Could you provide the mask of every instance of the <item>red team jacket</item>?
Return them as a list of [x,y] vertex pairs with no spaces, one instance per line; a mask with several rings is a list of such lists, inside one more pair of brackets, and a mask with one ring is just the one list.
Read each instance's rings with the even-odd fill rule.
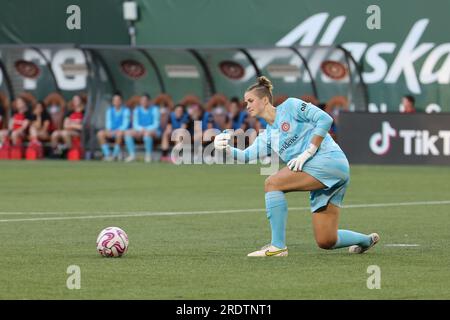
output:
[[15,113],[12,118],[13,124],[13,131],[14,131],[22,127],[23,122],[28,119],[29,120],[30,120],[30,116],[26,113]]
[[73,111],[66,116],[67,117],[71,120],[70,121],[78,124],[82,124],[83,119],[84,115],[84,111],[81,112]]

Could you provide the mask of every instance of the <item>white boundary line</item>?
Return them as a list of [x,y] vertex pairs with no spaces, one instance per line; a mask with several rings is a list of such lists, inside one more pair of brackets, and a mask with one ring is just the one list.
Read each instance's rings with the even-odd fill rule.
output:
[[[97,215],[84,215],[92,212],[0,212],[0,215],[54,215],[61,214],[70,215],[68,214],[82,215],[80,216],[49,217],[29,218],[0,219],[0,223],[11,222],[40,221],[76,220],[91,219],[114,218],[142,217],[153,216],[163,216],[186,215],[221,214],[219,213],[248,213],[265,211],[265,209],[259,208],[255,209],[246,209],[224,210],[194,211],[188,211],[136,212],[102,212]],[[357,204],[344,206],[345,209],[360,208],[395,207],[400,206],[437,205],[445,205],[450,204],[450,200],[444,200],[440,201],[423,201],[409,202],[387,203]],[[291,207],[290,210],[302,210],[309,209],[309,207]]]
[[[97,212],[98,214],[117,215],[117,216],[125,214],[135,214],[140,215],[144,214],[149,215],[170,215],[181,214],[179,215],[188,214],[201,214],[224,213],[229,213],[250,212],[259,211],[265,209],[237,209],[233,210],[232,209],[228,210],[220,210],[198,211],[164,211],[160,212],[138,211],[113,211]],[[0,212],[0,215],[83,215],[92,213],[96,212],[76,211],[72,212],[68,211],[69,212]],[[306,209],[307,207],[303,207]]]
[[[108,212],[107,214],[103,213],[97,215],[91,216],[83,216],[61,217],[52,217],[32,218],[10,219],[0,219],[0,223],[7,222],[37,221],[70,220],[89,219],[112,218],[142,217],[153,216],[162,216],[185,215],[201,215],[205,214],[228,213],[235,213],[254,212],[258,212],[263,209],[243,209],[241,210],[225,210],[203,211],[167,212]],[[61,214],[70,214],[69,212]],[[89,213],[88,211],[83,214]]]
[[418,247],[421,245],[417,244],[386,244],[383,246],[388,247]]

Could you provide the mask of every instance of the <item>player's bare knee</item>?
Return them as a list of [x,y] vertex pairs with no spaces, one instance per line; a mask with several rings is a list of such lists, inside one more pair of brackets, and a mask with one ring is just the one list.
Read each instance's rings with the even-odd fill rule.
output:
[[58,138],[58,133],[59,135],[58,131],[54,131],[51,135],[51,139],[52,141],[56,141]]
[[265,191],[266,192],[275,191],[279,191],[279,189],[277,187],[276,179],[275,179],[271,176],[267,178],[266,178],[264,187]]
[[316,242],[319,248],[323,249],[328,250],[332,249],[336,243],[337,240],[335,239],[317,239]]

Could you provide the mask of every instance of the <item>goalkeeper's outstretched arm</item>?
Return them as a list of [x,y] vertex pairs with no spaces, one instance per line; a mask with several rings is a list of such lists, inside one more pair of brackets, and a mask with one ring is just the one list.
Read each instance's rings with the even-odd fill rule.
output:
[[240,162],[247,163],[254,160],[270,155],[270,148],[268,145],[265,131],[259,135],[249,147],[243,150],[233,147],[228,144],[232,136],[228,133],[222,133],[216,136],[214,143],[216,149],[221,150],[225,149],[228,155],[229,155]]

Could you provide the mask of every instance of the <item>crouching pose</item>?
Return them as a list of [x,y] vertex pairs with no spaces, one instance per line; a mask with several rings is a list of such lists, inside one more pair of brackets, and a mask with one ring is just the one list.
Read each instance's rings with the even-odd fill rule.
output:
[[288,165],[267,178],[265,184],[265,200],[267,217],[270,223],[272,236],[271,242],[259,250],[249,253],[250,257],[279,256],[288,256],[285,235],[288,210],[285,193],[299,191],[309,191],[314,234],[318,247],[325,249],[335,249],[349,247],[350,253],[363,253],[376,244],[380,238],[378,234],[374,233],[368,235],[348,230],[338,229],[340,209],[349,181],[349,164],[345,155],[328,133],[333,119],[318,107],[295,98],[290,98],[276,108],[272,104],[272,84],[266,77],[259,77],[258,82],[246,91],[245,96],[247,110],[252,117],[260,117],[267,122],[266,130],[258,136],[251,146],[244,150],[231,147],[228,143],[231,137],[230,133],[224,132],[215,137],[215,149],[224,150],[235,159],[246,162],[275,153]]

